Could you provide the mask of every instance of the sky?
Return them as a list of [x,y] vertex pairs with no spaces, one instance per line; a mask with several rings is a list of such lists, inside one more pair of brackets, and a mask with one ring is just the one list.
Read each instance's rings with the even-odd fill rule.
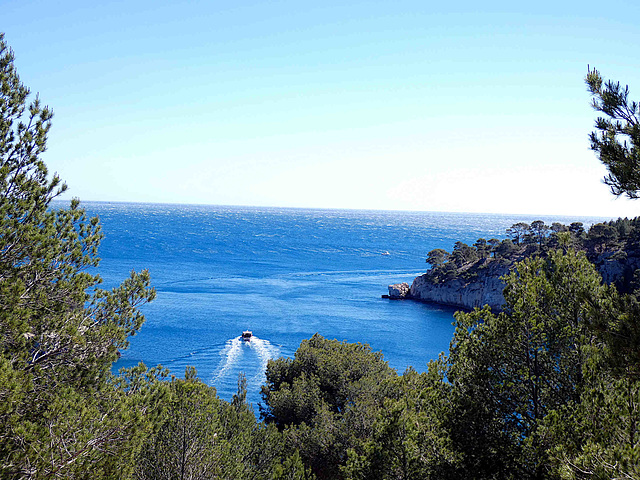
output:
[[640,203],[613,197],[602,180],[606,172],[588,143],[596,116],[583,80],[590,65],[607,78],[629,85],[631,99],[640,99],[640,2],[634,1],[428,2],[424,1],[223,2],[213,1],[61,1],[0,0],[0,30],[15,53],[15,65],[24,84],[55,112],[44,161],[70,185],[66,196],[83,200],[331,208],[605,216],[609,218],[640,215]]

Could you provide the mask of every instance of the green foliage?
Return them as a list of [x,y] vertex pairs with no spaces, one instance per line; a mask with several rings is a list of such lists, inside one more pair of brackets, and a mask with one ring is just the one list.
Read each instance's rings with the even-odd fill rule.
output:
[[479,238],[472,246],[476,249],[477,255],[481,260],[486,258],[490,256],[492,249],[491,244],[487,242],[487,240],[483,238]]
[[524,222],[518,222],[508,229],[507,230],[507,234],[512,240],[515,244],[519,244],[523,240],[525,236],[529,231],[530,225]]
[[610,225],[604,224],[594,224],[589,230],[587,237],[590,246],[596,251],[604,252],[606,248],[614,243],[618,238],[618,233],[617,229]]
[[573,222],[569,227],[569,231],[573,233],[573,234],[577,236],[581,236],[584,232],[584,227],[582,222]]
[[[262,389],[262,394],[267,406],[262,412],[264,418],[282,428],[288,425],[298,425],[304,422],[309,424],[323,408],[332,413],[343,414],[358,396],[371,393],[369,388],[396,374],[383,360],[382,355],[378,352],[372,352],[368,345],[354,344],[325,339],[317,333],[311,339],[303,341],[296,352],[294,359],[285,359],[271,360],[267,367],[267,383]],[[292,397],[296,398],[296,403],[291,402]]]
[[433,267],[437,267],[444,263],[450,254],[446,250],[438,248],[430,251],[427,256],[426,263],[430,264]]
[[550,415],[544,421],[544,433],[552,446],[550,450],[552,463],[563,478],[573,479],[640,478],[640,321],[640,307],[636,298],[629,295],[620,295],[615,288],[606,288],[602,297],[591,301],[592,314],[588,326],[594,338],[585,350],[588,357],[583,369],[584,387],[578,401],[571,402]]
[[535,220],[537,221],[532,222],[530,228],[531,236],[536,243],[540,246],[541,248],[547,235],[552,228],[546,225],[545,225],[543,221],[539,220]]
[[266,406],[261,407],[263,416],[268,423],[273,423],[283,430],[288,443],[292,449],[298,449],[303,460],[320,478],[339,478],[339,466],[345,465],[348,449],[359,448],[360,443],[371,435],[376,416],[382,405],[388,383],[397,374],[384,362],[381,353],[372,352],[369,346],[328,340],[317,334],[310,339],[303,341],[293,359],[280,359],[270,361],[267,368],[267,384],[261,388]]
[[51,125],[52,112],[36,99],[27,105],[29,90],[22,85],[13,65],[13,54],[0,35],[0,405],[0,471],[3,478],[73,478],[93,471],[105,476],[126,470],[123,462],[135,448],[139,434],[145,427],[145,409],[150,400],[151,388],[138,391],[137,401],[131,402],[133,393],[122,388],[109,372],[119,350],[127,347],[127,338],[139,329],[144,319],[137,308],[153,298],[155,293],[149,286],[149,273],[134,274],[113,291],[99,290],[100,277],[86,271],[98,265],[97,248],[102,237],[97,217],[88,220],[76,199],[67,209],[53,210],[51,201],[67,188],[56,175],[50,176],[39,154],[45,151],[47,135]]
[[624,194],[631,198],[638,198],[640,189],[640,118],[640,110],[637,102],[629,101],[628,97],[629,91],[628,86],[622,88],[619,82],[605,81],[597,70],[589,70],[585,80],[593,98],[592,106],[596,111],[604,113],[607,117],[598,117],[595,124],[596,130],[590,134],[591,147],[610,173],[603,180],[611,189],[612,193],[617,196]]
[[640,478],[640,381],[629,378],[615,378],[605,369],[598,368],[584,373],[588,374],[587,384],[579,401],[571,403],[552,413],[546,418],[543,432],[552,446],[550,450],[551,463],[562,478],[573,479]]
[[460,268],[477,261],[479,257],[476,249],[462,242],[458,241],[454,245],[453,251],[451,255],[451,260],[453,264]]
[[[590,305],[602,292],[599,275],[583,254],[553,252],[546,260],[531,257],[520,263],[506,278],[505,298],[507,303],[506,311],[496,315],[487,308],[469,313],[456,313],[457,327],[451,347],[450,366],[447,377],[451,382],[458,412],[452,420],[453,438],[464,454],[468,471],[474,471],[477,478],[489,478],[499,469],[521,478],[541,478],[547,469],[547,448],[539,430],[542,421],[549,412],[578,399],[582,385],[582,369],[585,362],[582,349],[588,338],[586,315],[590,314]],[[474,432],[473,438],[469,438],[469,432]]]
[[299,453],[296,450],[293,454],[287,457],[279,464],[275,465],[271,479],[274,480],[311,480],[316,478],[311,471],[311,469],[306,468],[303,463]]
[[394,380],[393,386],[384,402],[384,407],[377,416],[371,437],[364,443],[359,454],[356,449],[350,449],[347,464],[343,469],[346,478],[355,479],[382,479],[445,478],[455,472],[459,456],[453,450],[446,426],[446,420],[450,412],[449,397],[450,386],[444,381],[444,371],[445,361],[441,359],[430,363],[428,372],[420,374],[409,368],[403,375]]
[[495,256],[499,258],[508,259],[512,258],[519,250],[515,244],[513,243],[511,239],[504,239],[499,245],[494,248]]
[[220,403],[214,390],[197,381],[193,370],[187,369],[184,380],[173,379],[168,389],[168,400],[163,403],[166,412],[157,434],[148,439],[140,455],[137,470],[137,477],[141,479],[167,479],[208,478],[219,476],[224,467],[221,460],[229,446],[218,440],[220,433],[214,426],[219,424],[219,409]]
[[135,477],[139,479],[240,478],[266,479],[271,478],[304,478],[305,470],[295,457],[284,453],[281,436],[275,428],[258,424],[250,407],[239,399],[246,394],[244,377],[239,378],[239,391],[232,404],[219,399],[214,388],[206,385],[199,380],[193,367],[187,367],[184,379],[172,378],[171,383],[164,383],[165,397],[161,405],[162,411],[157,417],[153,434],[147,436],[144,445],[137,458]]
[[553,222],[550,228],[552,232],[557,233],[563,232],[567,232],[569,231],[569,227],[558,222]]

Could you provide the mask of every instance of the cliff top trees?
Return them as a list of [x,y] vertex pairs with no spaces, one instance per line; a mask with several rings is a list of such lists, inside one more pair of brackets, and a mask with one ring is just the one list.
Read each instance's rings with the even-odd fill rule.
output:
[[609,81],[605,83],[599,72],[594,69],[589,71],[586,77],[586,82],[589,90],[593,97],[592,105],[595,110],[604,113],[607,117],[598,117],[595,124],[597,131],[590,133],[591,149],[597,152],[598,158],[608,169],[609,175],[604,178],[604,183],[610,187],[613,194],[617,196],[624,194],[631,198],[639,198],[640,194],[640,110],[637,102],[630,102],[628,98],[629,89],[626,85],[623,89],[618,82]]
[[521,241],[529,231],[530,225],[524,222],[518,222],[508,229],[506,233],[512,239],[515,244],[520,244]]
[[449,256],[449,254],[446,250],[439,248],[430,251],[427,255],[426,262],[433,267],[437,267],[441,265],[446,261]]

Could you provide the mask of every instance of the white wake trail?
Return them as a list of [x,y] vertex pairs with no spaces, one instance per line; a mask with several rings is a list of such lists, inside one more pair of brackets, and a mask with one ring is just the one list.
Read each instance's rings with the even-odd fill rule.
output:
[[260,361],[260,366],[258,371],[252,379],[251,383],[257,385],[262,384],[266,378],[266,369],[269,360],[278,357],[280,353],[280,348],[272,344],[267,340],[261,339],[257,337],[253,336],[251,340],[251,347],[256,353]]
[[214,377],[213,382],[215,382],[222,378],[231,368],[242,354],[242,345],[243,341],[238,337],[236,337],[227,341],[225,346],[220,353],[221,359],[220,365],[214,373]]

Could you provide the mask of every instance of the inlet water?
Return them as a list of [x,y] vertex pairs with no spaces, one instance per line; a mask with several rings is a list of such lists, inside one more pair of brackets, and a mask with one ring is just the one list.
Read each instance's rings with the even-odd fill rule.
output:
[[[452,334],[453,308],[380,298],[390,283],[408,282],[426,270],[425,255],[434,248],[451,249],[457,240],[471,244],[479,238],[504,238],[506,228],[517,222],[534,220],[594,223],[594,218],[535,217],[452,213],[322,210],[87,202],[84,206],[91,215],[99,215],[105,235],[100,251],[101,263],[99,270],[106,289],[117,285],[133,270],[149,269],[157,295],[156,301],[142,308],[147,320],[115,367],[128,367],[143,361],[148,366],[161,364],[182,377],[186,366],[195,366],[201,380],[216,387],[220,396],[228,401],[237,390],[238,373],[246,375],[249,400],[255,407],[260,400],[259,392],[269,358],[293,356],[301,341],[317,332],[327,338],[365,343],[378,352],[400,373],[410,366],[424,372],[429,361],[448,349]],[[254,338],[248,343],[239,338],[243,330],[253,330]]]

